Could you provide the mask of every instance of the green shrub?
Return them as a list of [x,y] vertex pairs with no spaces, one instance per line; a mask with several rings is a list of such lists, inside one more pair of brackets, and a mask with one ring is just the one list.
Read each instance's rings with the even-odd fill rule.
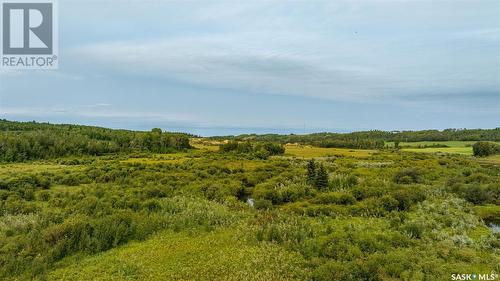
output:
[[254,207],[259,210],[267,210],[271,209],[273,205],[271,201],[270,200],[262,199],[257,199],[256,201],[255,199]]
[[421,181],[421,172],[418,170],[414,168],[408,168],[398,171],[394,176],[394,182],[401,184],[405,184],[420,183]]
[[313,203],[322,204],[332,204],[347,205],[351,205],[356,203],[356,199],[350,193],[344,192],[331,192],[329,193],[323,193],[316,196],[312,201]]
[[480,142],[476,142],[473,146],[473,152],[474,156],[483,157],[484,157],[495,154],[499,154],[500,152],[500,145],[490,142],[486,142],[482,141]]
[[393,197],[389,195],[385,195],[380,199],[384,209],[389,212],[396,210],[399,208],[399,201],[393,198]]

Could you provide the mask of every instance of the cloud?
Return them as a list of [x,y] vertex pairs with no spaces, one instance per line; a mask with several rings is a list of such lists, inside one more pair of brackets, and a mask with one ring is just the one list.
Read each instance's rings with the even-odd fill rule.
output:
[[[318,54],[302,54],[291,48],[271,46],[276,39],[269,35],[268,44],[263,45],[261,39],[251,37],[262,37],[262,35],[246,34],[237,38],[230,36],[218,36],[175,39],[145,42],[115,42],[94,44],[73,49],[73,53],[82,59],[119,72],[142,76],[167,78],[183,82],[217,88],[249,92],[305,96],[311,97],[349,99],[365,98],[371,94],[369,84],[384,81],[381,71],[369,66],[352,64],[328,64],[329,59]],[[311,42],[313,38],[306,36],[299,38],[294,34],[280,40]]]
[[[436,120],[427,113],[455,113],[453,120],[442,120],[450,124],[481,120],[485,125],[497,120],[500,88],[498,1],[483,1],[479,4],[465,1],[353,1],[249,1],[245,2],[217,1],[192,2],[188,1],[132,0],[121,1],[113,0],[73,0],[68,4],[61,3],[61,69],[53,73],[9,73],[0,71],[2,101],[11,110],[35,114],[75,114],[97,120],[120,118],[128,121],[149,119],[174,120],[232,126],[262,125],[272,119],[279,125],[295,117],[299,125],[303,119],[311,119],[311,124],[343,123],[352,119],[352,124],[361,123],[364,115],[386,113],[392,108],[389,121],[401,124],[417,123],[409,112],[417,112],[432,122]],[[490,115],[482,119],[473,119],[475,115]],[[321,112],[316,108],[326,105]]]
[[95,103],[97,104],[83,105],[83,107],[90,108],[97,108],[108,107],[112,105],[108,103]]
[[[243,3],[208,1],[201,6],[177,2],[165,3],[154,1],[138,8],[142,11],[154,7],[167,13],[159,19],[155,12],[149,10],[147,19],[141,18],[144,26],[152,26],[151,34],[97,42],[80,45],[69,50],[68,54],[82,65],[94,65],[95,70],[90,73],[111,73],[124,76],[128,79],[157,78],[204,87],[210,90],[221,89],[249,93],[298,96],[332,100],[400,103],[408,96],[420,95],[427,97],[458,94],[483,89],[487,91],[500,91],[498,76],[499,63],[490,58],[499,54],[474,42],[487,40],[498,50],[498,27],[488,22],[492,12],[483,7],[474,11],[485,19],[484,24],[472,23],[465,28],[460,24],[472,16],[469,3],[454,4],[446,1],[438,5],[419,1],[338,1],[320,1],[284,3],[280,1],[263,1]],[[125,5],[122,12],[130,13],[129,6]],[[457,10],[450,14],[450,8]]]
[[[493,66],[477,71],[473,68],[482,62],[460,60],[460,55],[451,50],[441,58],[441,48],[433,50],[436,54],[420,52],[409,47],[401,52],[395,44],[386,48],[394,48],[392,55],[386,50],[377,55],[369,53],[368,49],[358,50],[348,42],[329,46],[321,37],[306,34],[274,33],[248,33],[237,34],[174,38],[139,42],[135,41],[105,42],[79,47],[72,50],[73,54],[83,60],[91,62],[114,73],[125,73],[141,77],[156,77],[219,89],[280,95],[289,95],[338,100],[363,101],[376,101],[382,98],[394,100],[418,94],[428,96],[476,90],[483,87],[490,91],[500,89],[500,84],[495,77],[495,72],[488,72]],[[383,49],[383,45],[374,45],[375,49]],[[350,62],[344,57],[355,57]],[[374,56],[380,56],[374,63]]]

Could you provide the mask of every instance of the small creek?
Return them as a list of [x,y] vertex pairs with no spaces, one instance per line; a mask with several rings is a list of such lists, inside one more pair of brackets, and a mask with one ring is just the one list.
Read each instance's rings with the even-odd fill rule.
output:
[[489,223],[487,226],[491,229],[493,233],[500,233],[500,225],[495,224],[493,223]]
[[254,207],[255,202],[253,198],[249,197],[248,197],[246,201],[246,202],[250,207]]

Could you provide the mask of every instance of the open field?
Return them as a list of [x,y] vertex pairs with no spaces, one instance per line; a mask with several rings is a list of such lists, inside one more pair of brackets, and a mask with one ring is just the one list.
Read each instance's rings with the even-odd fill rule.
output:
[[[454,154],[471,155],[473,154],[472,145],[478,141],[422,141],[420,142],[401,142],[399,144],[403,151],[415,152],[430,153],[447,153]],[[388,142],[385,144],[389,147],[394,147],[394,142]],[[446,146],[448,147],[430,147],[434,145],[439,145]],[[498,141],[497,144],[500,144]]]
[[[402,151],[429,153],[445,153],[452,154],[473,155],[472,145],[477,141],[421,141],[419,142],[401,142]],[[286,150],[286,154],[293,156],[307,158],[320,157],[337,156],[360,157],[360,158],[367,157],[373,154],[376,150],[349,149],[337,148],[324,148],[305,145],[289,144],[285,146]],[[203,141],[199,139],[196,139],[190,143],[199,150],[218,151],[220,142],[212,141]],[[492,157],[489,159],[484,159],[483,163],[489,163],[494,164],[497,162],[496,158]],[[394,142],[388,142],[385,144],[389,147],[394,147]],[[448,147],[428,147],[434,145],[442,145]]]
[[190,143],[194,148],[204,150],[214,151],[218,151],[219,149],[219,145],[222,143],[218,141],[211,141],[198,138],[191,138],[190,141]]
[[471,155],[473,154],[472,147],[443,147],[441,148],[404,148],[401,150],[411,152],[432,153],[443,153],[456,154]]
[[[472,147],[472,146],[476,141],[421,141],[419,142],[401,142],[399,143],[400,147],[421,147],[433,145],[445,145],[451,147]],[[389,142],[385,143],[390,147],[394,147],[394,142]]]
[[140,155],[136,157],[133,157],[122,160],[123,163],[152,164],[172,164],[181,163],[187,160],[191,159],[195,159],[196,151],[191,153],[182,153],[162,154]]
[[324,157],[334,156],[347,157],[364,158],[370,156],[377,151],[371,150],[348,149],[336,148],[326,148],[316,147],[305,145],[285,145],[285,153],[288,155],[307,158]]
[[1,165],[0,172],[0,177],[9,177],[18,174],[34,174],[46,172],[48,173],[53,172],[78,169],[78,166],[73,166],[63,165],[55,163],[44,163],[32,164],[21,163],[17,164],[7,164]]

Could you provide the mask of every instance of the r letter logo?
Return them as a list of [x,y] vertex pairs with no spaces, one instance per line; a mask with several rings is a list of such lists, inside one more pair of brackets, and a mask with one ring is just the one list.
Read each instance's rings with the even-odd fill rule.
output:
[[1,66],[5,68],[20,69],[56,69],[58,66],[58,46],[56,4],[54,0],[47,0],[41,1],[31,0],[24,0],[30,2],[25,2],[10,0],[1,0],[1,16],[2,14],[1,27],[2,32],[1,41]]

